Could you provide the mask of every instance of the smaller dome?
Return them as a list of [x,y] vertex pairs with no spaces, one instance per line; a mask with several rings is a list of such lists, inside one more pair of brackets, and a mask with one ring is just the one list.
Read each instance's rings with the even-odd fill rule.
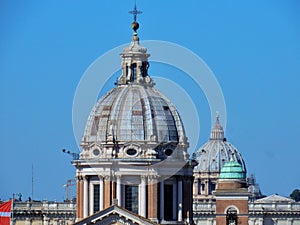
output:
[[225,164],[221,170],[221,172],[219,178],[222,179],[244,179],[246,178],[246,174],[241,165],[232,158],[231,159],[231,160]]
[[220,173],[221,169],[225,164],[227,162],[229,162],[231,157],[233,157],[235,161],[242,165],[243,170],[246,171],[246,166],[242,157],[238,150],[234,145],[227,141],[224,135],[224,131],[222,126],[219,120],[219,115],[216,116],[216,121],[212,129],[209,141],[204,144],[194,155],[195,159],[197,160],[198,164],[194,169],[195,172],[206,173]]

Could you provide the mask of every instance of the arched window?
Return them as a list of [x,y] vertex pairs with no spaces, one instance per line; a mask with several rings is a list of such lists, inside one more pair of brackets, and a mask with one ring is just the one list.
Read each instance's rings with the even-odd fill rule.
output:
[[237,209],[233,208],[235,207],[231,207],[227,209],[226,214],[226,225],[237,225],[238,223]]
[[132,82],[136,80],[136,76],[137,70],[136,72],[137,68],[137,64],[135,63],[134,62],[131,66],[131,74],[130,81]]
[[143,77],[144,77],[148,75],[148,71],[149,63],[147,62],[142,62],[141,73]]
[[129,72],[128,67],[128,65],[126,65],[126,77],[127,77]]

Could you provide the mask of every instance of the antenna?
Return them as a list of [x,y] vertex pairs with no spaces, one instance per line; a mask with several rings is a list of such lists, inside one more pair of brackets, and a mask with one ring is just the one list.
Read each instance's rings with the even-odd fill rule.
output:
[[32,165],[32,188],[31,192],[32,190],[31,195],[33,201],[34,198],[34,171],[33,162]]
[[134,22],[136,22],[137,16],[138,14],[142,14],[142,11],[138,11],[136,5],[136,0],[135,0],[134,9],[131,11],[128,12],[131,14],[133,14],[134,18]]

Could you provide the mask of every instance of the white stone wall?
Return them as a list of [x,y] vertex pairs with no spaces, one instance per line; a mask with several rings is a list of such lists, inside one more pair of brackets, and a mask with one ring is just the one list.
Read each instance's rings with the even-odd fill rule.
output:
[[[259,202],[261,203],[249,203],[249,225],[300,225],[300,203],[290,202],[292,203],[271,203],[267,202],[265,203]],[[194,215],[194,222],[198,225],[215,225],[215,202],[207,202],[195,201],[193,205]]]
[[45,202],[15,202],[13,210],[13,220],[10,225],[72,225],[75,221],[75,216],[76,204],[70,203],[60,202],[62,203],[43,201]]

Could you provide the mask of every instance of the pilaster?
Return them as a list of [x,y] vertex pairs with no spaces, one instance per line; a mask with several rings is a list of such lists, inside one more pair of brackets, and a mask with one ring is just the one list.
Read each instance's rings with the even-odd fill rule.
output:
[[78,175],[76,178],[76,206],[77,204],[76,211],[76,220],[83,218],[83,180],[82,176]]
[[94,212],[94,186],[92,182],[89,182],[89,215],[92,215]]
[[146,176],[141,176],[140,191],[141,189],[140,198],[140,204],[141,202],[140,207],[141,205],[140,211],[140,215],[144,217],[146,217]]
[[83,216],[85,219],[88,215],[88,187],[89,189],[88,182],[89,184],[88,179],[88,178],[89,177],[85,176],[83,178],[83,187],[84,185],[83,192]]
[[149,176],[148,179],[148,218],[156,222],[158,221],[158,189],[157,178],[154,176]]
[[116,178],[117,182],[116,183],[117,188],[116,186],[116,193],[117,191],[116,195],[117,201],[119,206],[122,206],[122,202],[121,195],[122,197],[121,192],[121,175],[117,175]]
[[99,209],[100,211],[104,209],[104,187],[103,176],[99,175],[98,178],[99,176]]
[[111,207],[111,181],[109,176],[106,176],[104,180],[104,209],[109,207],[110,205]]

